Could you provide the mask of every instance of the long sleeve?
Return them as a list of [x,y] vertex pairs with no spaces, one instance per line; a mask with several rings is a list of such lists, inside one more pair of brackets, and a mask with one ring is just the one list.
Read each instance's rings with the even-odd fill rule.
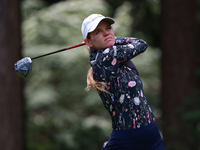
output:
[[134,38],[116,38],[116,40],[115,45],[108,48],[103,51],[102,56],[103,57],[102,62],[103,60],[102,64],[106,67],[110,67],[114,66],[118,67],[124,64],[124,62],[126,62],[134,57],[142,53],[147,49],[148,45],[146,42],[140,39]]

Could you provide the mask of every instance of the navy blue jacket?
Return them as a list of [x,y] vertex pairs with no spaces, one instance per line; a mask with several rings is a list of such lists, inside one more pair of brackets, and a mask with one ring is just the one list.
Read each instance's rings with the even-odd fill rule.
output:
[[112,125],[113,129],[121,130],[124,129],[134,129],[143,127],[155,122],[155,118],[147,102],[145,95],[144,95],[142,82],[139,77],[139,74],[135,66],[132,62],[131,59],[136,56],[142,53],[146,50],[148,46],[146,42],[140,39],[134,38],[128,38],[116,37],[115,45],[103,50],[92,49],[90,56],[90,63],[92,67],[93,71],[93,75],[95,80],[105,82],[107,86],[105,88],[109,93],[98,91],[99,95],[100,96],[105,107],[109,113],[112,120]]

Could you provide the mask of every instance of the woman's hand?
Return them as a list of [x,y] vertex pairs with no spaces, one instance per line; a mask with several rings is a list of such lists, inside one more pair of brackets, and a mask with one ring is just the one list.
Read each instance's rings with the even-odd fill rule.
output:
[[103,144],[103,148],[104,148],[108,145],[108,141],[105,141]]

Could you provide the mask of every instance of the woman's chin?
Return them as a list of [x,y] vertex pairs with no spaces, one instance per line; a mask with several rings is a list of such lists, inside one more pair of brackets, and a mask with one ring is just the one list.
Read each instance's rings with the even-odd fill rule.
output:
[[112,46],[116,43],[114,42],[110,42],[107,44],[107,48]]

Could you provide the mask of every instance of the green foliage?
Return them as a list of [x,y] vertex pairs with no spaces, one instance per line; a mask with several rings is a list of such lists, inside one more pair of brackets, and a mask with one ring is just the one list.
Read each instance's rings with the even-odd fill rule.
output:
[[[132,27],[130,31],[129,30],[130,34],[136,37],[143,39],[148,43],[153,46],[159,47],[160,37],[160,27],[159,23],[160,11],[160,0],[144,0],[146,1],[138,0],[126,0],[128,1],[120,0],[104,0],[109,3],[110,6],[112,6],[113,10],[111,13],[114,17],[116,12],[124,3],[128,3],[129,7],[128,8],[130,13],[126,15],[126,16],[130,14],[131,19],[124,23],[132,24]],[[123,20],[123,17],[119,18]]]
[[200,97],[199,90],[195,91],[194,89],[195,92],[191,93],[192,94],[183,101],[183,105],[178,109],[180,114],[182,118],[185,123],[185,134],[190,136],[188,137],[189,141],[187,143],[183,143],[183,146],[188,148],[185,150],[195,149],[200,150],[199,140],[200,138],[200,109],[199,111],[200,105],[200,100],[199,102]]
[[[85,91],[87,71],[90,68],[89,63],[87,46],[83,46],[78,48],[42,58],[33,61],[33,66],[31,74],[25,83],[25,90],[27,121],[26,123],[27,129],[26,137],[28,150],[60,150],[69,149],[67,150],[101,149],[103,142],[108,140],[111,130],[111,123],[110,118],[99,97],[95,90]],[[24,0],[22,4],[22,9],[24,13],[24,20],[22,25],[23,33],[23,55],[33,57],[76,44],[81,43],[83,40],[81,33],[81,25],[84,18],[93,13],[100,13],[108,17],[110,9],[108,4],[101,0],[94,1],[90,0],[79,1],[75,0],[60,2],[47,8],[41,1]],[[149,47],[145,53],[133,59],[141,75],[143,82],[146,95],[150,104],[153,109],[158,120],[160,115],[158,107],[158,98],[160,82],[159,75],[159,64],[160,50]],[[116,22],[113,27],[116,36],[132,36],[129,31],[131,30],[132,26],[131,20],[133,19],[130,13],[131,9],[129,2],[124,2],[116,11],[114,18]]]

